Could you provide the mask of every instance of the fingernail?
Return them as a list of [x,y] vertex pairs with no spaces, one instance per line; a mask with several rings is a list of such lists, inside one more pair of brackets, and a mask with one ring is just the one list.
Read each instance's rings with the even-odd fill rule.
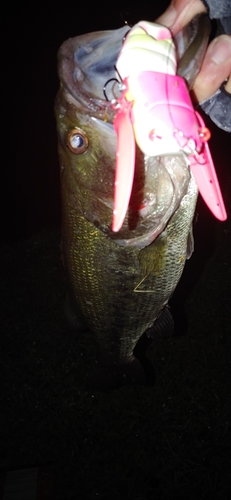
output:
[[231,58],[231,39],[230,41],[222,39],[217,39],[216,41],[215,39],[213,46],[211,47],[210,45],[211,59],[212,61],[217,64],[221,64],[227,61],[227,59]]
[[167,27],[171,27],[173,24],[175,20],[176,16],[176,10],[171,4],[167,10],[166,10],[164,14],[160,16],[157,20],[158,23],[162,24]]
[[225,90],[229,93],[231,94],[231,77],[229,77],[227,84],[225,86]]

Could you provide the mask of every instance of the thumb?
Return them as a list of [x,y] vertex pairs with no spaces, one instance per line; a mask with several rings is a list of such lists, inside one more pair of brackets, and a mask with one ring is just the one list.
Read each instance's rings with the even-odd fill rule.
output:
[[[202,102],[214,94],[221,85],[231,74],[231,36],[227,35],[220,35],[211,42],[206,53],[199,73],[194,83],[192,92],[197,102]],[[230,83],[231,78],[225,86],[227,92],[231,92]]]
[[206,8],[203,3],[199,0],[172,0],[172,1],[167,9],[160,17],[156,19],[156,22],[163,25],[167,27],[171,30],[174,35],[179,31],[187,24],[198,14],[206,12]]

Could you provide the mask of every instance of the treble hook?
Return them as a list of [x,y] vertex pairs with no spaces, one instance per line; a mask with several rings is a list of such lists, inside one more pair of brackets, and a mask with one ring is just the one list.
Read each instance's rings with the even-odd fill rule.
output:
[[103,91],[105,98],[108,102],[110,101],[106,93],[106,88],[108,84],[112,81],[114,81],[118,83],[119,84],[120,84],[119,80],[118,80],[115,78],[110,78],[105,84],[103,88]]
[[[108,80],[106,82],[103,88],[103,91],[105,99],[109,102],[110,100],[107,95],[106,90],[106,88],[109,83],[113,81],[118,83],[119,85],[119,89],[122,91],[124,87],[122,79],[115,65],[114,66],[115,72],[116,72],[119,78],[119,79],[115,77]],[[114,92],[114,86],[112,86],[112,93],[114,97],[113,101],[114,100],[117,100],[117,98]]]

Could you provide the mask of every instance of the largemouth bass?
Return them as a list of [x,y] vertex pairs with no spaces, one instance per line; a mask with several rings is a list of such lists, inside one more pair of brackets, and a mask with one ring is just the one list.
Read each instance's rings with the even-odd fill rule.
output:
[[[186,156],[180,153],[152,156],[145,155],[136,145],[134,180],[129,204],[122,226],[117,233],[112,230],[112,219],[116,155],[116,135],[113,125],[116,113],[110,102],[117,92],[114,68],[124,39],[128,31],[128,25],[120,29],[91,33],[67,40],[60,48],[58,56],[58,66],[61,85],[56,101],[56,114],[59,143],[59,153],[61,172],[62,216],[62,249],[69,285],[70,302],[77,315],[93,331],[98,347],[98,357],[94,374],[90,379],[93,387],[116,387],[129,380],[134,380],[141,375],[139,360],[143,363],[144,355],[137,352],[137,343],[142,336],[147,335],[153,337],[163,330],[163,335],[172,331],[172,321],[167,305],[182,274],[186,260],[193,252],[192,222],[198,193],[196,182],[189,168]],[[177,36],[178,67],[190,86],[198,71],[208,42],[210,28],[207,16],[199,16]]]

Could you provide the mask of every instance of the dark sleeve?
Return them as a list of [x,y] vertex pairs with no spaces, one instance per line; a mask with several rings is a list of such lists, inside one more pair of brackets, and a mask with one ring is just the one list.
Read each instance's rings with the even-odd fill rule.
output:
[[230,34],[231,34],[231,0],[200,0],[203,2],[207,9],[208,14],[210,18],[211,19],[215,19],[219,20],[223,27],[225,33]]
[[208,114],[214,123],[220,128],[227,132],[231,132],[231,94],[225,91],[224,84],[218,89],[216,93],[208,99],[200,103],[200,106],[206,114]]
[[[231,132],[231,94],[227,93],[224,88],[224,83],[212,97],[200,103],[200,107],[203,109],[206,114],[208,114],[218,127],[228,132]],[[206,7],[210,19],[216,19],[223,29],[219,31],[227,34],[231,34],[231,0],[202,0]]]

